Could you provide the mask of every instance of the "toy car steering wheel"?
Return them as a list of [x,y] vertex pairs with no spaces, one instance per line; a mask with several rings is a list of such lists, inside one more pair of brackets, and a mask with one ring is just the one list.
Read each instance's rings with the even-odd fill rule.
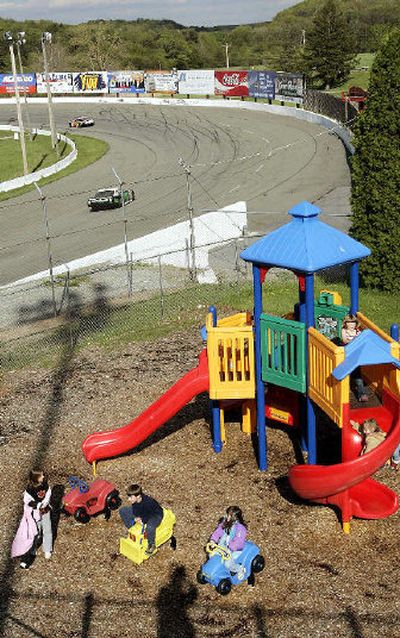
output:
[[89,486],[87,482],[80,478],[76,476],[71,476],[69,477],[68,478],[68,482],[71,488],[71,489],[78,488],[80,493],[85,493],[89,491]]
[[211,541],[211,542],[207,543],[206,548],[206,552],[211,556],[218,554],[222,559],[223,560],[230,560],[231,558],[231,554],[230,550],[215,543]]

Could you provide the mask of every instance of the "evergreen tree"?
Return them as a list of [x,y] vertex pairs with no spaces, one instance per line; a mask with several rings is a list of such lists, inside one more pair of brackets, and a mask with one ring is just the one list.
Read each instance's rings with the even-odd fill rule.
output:
[[350,73],[354,59],[354,40],[351,27],[339,10],[336,0],[327,0],[316,13],[313,20],[313,25],[311,29],[306,35],[306,41],[305,56],[308,73],[311,79],[315,78],[327,89],[341,83],[346,80]]
[[356,122],[354,143],[356,151],[352,163],[352,206],[353,216],[350,234],[371,248],[373,254],[361,264],[361,280],[364,285],[394,292],[400,292],[400,91],[400,30],[395,30],[389,37],[376,57],[371,72],[367,107]]

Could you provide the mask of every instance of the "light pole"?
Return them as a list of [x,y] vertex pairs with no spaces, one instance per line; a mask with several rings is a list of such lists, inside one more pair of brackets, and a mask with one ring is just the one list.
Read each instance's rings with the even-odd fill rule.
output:
[[[23,75],[24,73],[23,64],[22,66],[21,47],[26,43],[25,32],[17,32],[17,38],[16,42],[20,73]],[[33,140],[32,129],[29,116],[28,105],[26,94],[26,91],[24,91],[24,98],[25,110],[29,133],[31,142]]]
[[46,44],[50,44],[52,41],[52,34],[49,32],[43,32],[41,38],[41,42],[43,57],[45,75],[45,79],[47,91],[48,102],[49,116],[49,120],[51,135],[52,147],[57,149],[57,142],[58,142],[53,113],[53,108],[51,90],[49,78],[48,63],[47,59]]
[[230,47],[229,43],[225,43],[223,46],[225,47],[226,65],[226,67],[228,70],[230,66],[229,57],[229,47]]
[[28,174],[28,166],[26,153],[24,125],[22,116],[20,99],[18,83],[14,50],[14,40],[12,32],[4,32],[4,38],[9,47],[13,76],[17,110],[17,114],[19,129],[19,133],[23,165],[24,176]]

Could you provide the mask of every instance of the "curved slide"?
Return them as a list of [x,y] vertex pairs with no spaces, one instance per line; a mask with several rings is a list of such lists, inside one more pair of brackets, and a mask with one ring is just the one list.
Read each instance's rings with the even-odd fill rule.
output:
[[128,424],[118,429],[91,434],[83,442],[82,449],[87,461],[91,463],[95,461],[120,455],[132,450],[147,438],[156,430],[165,423],[197,395],[209,389],[208,363],[206,349],[200,353],[198,366],[188,372],[142,413]]
[[296,465],[289,469],[289,482],[294,492],[304,499],[317,501],[341,506],[344,496],[344,492],[348,489],[349,505],[352,515],[362,518],[383,518],[396,512],[398,508],[398,497],[392,490],[370,478],[390,458],[400,441],[400,422],[399,405],[397,404],[390,432],[385,440],[371,452],[341,463],[327,466],[317,465]]

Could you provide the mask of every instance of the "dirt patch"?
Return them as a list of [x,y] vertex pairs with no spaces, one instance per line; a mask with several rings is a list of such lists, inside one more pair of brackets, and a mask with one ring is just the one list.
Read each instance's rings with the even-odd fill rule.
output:
[[[118,555],[118,540],[124,529],[116,513],[107,522],[101,515],[84,526],[69,518],[60,518],[53,559],[46,562],[40,553],[31,569],[25,572],[9,559],[10,544],[21,512],[21,495],[31,465],[43,465],[49,471],[51,482],[60,491],[71,474],[91,479],[91,469],[82,456],[80,445],[88,433],[124,425],[168,389],[183,374],[196,365],[201,346],[195,330],[153,343],[128,345],[113,355],[93,348],[74,357],[65,352],[56,371],[30,370],[5,374],[0,395],[1,458],[1,590],[2,628],[5,638],[32,636],[65,638],[220,637],[323,637],[330,635],[358,638],[393,637],[399,624],[397,571],[399,515],[376,521],[352,520],[350,536],[343,535],[334,509],[301,502],[291,492],[286,479],[288,469],[295,461],[295,452],[287,434],[278,428],[268,429],[269,472],[258,471],[251,439],[241,432],[238,421],[227,423],[227,443],[221,455],[212,452],[207,395],[196,398],[136,451],[121,458],[99,463],[99,475],[118,484],[123,495],[125,485],[137,480],[163,504],[172,508],[177,517],[177,551],[164,546],[155,557],[138,567]],[[226,505],[237,503],[242,507],[249,527],[249,537],[261,547],[267,563],[254,588],[242,584],[223,599],[208,585],[198,586],[195,575],[204,558],[203,546]],[[380,470],[376,478],[396,490],[399,476],[387,469]]]

